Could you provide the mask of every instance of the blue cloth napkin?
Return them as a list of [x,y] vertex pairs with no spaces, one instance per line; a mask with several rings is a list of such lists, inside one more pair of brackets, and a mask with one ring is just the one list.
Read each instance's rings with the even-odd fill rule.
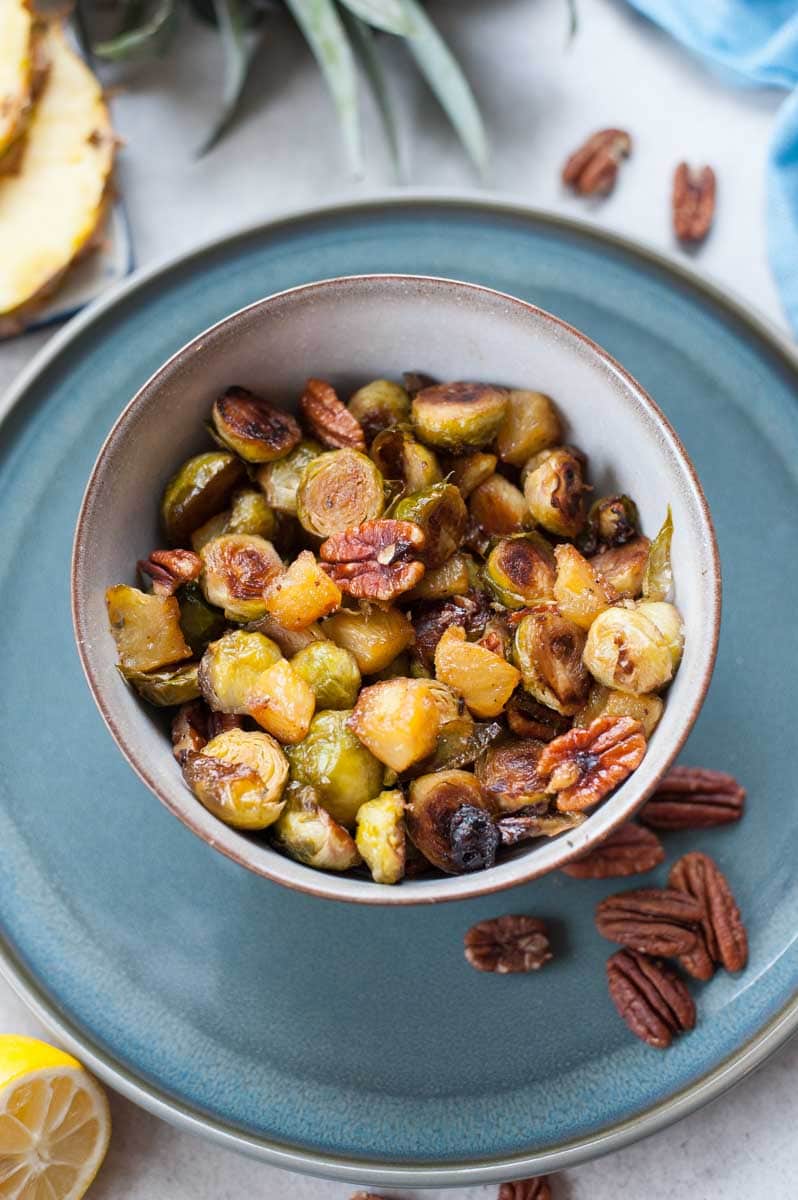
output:
[[780,109],[769,154],[767,188],[768,249],[771,263],[787,314],[798,336],[798,0],[629,0],[632,5],[688,47],[750,83],[789,89],[790,94]]

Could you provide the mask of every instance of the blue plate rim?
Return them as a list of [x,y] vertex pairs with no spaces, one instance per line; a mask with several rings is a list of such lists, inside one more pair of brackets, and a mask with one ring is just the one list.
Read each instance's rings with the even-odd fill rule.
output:
[[[758,1067],[798,1029],[798,988],[778,1013],[754,1035],[705,1075],[643,1112],[594,1135],[573,1139],[540,1152],[441,1165],[426,1163],[386,1166],[360,1159],[296,1148],[247,1134],[175,1100],[122,1065],[68,1021],[18,959],[0,932],[0,973],[46,1027],[112,1088],[143,1108],[181,1128],[285,1169],[327,1178],[382,1186],[453,1187],[489,1183],[561,1169],[624,1147],[679,1120],[719,1096]],[[560,229],[636,257],[700,293],[774,350],[792,372],[798,373],[798,350],[776,325],[733,292],[636,239],[603,229],[590,222],[534,208],[515,198],[487,193],[457,196],[434,188],[397,193],[384,192],[291,211],[267,221],[246,224],[126,277],[72,318],[34,357],[0,401],[0,427],[39,376],[95,320],[147,283],[242,239],[278,233],[281,228],[319,219],[362,214],[383,207],[413,208],[434,205],[511,216]]]

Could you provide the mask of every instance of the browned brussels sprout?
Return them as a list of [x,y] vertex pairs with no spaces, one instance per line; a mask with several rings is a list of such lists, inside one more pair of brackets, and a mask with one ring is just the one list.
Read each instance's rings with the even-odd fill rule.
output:
[[522,673],[524,688],[537,700],[564,715],[574,715],[586,700],[591,681],[582,660],[586,637],[584,631],[561,615],[553,605],[539,605],[521,620],[516,630],[514,646],[515,660]]
[[506,389],[482,383],[458,382],[430,386],[416,393],[412,400],[411,419],[417,435],[421,441],[433,446],[456,452],[485,446],[493,440],[505,415],[508,394]]
[[419,553],[419,558],[430,568],[440,567],[460,546],[464,537],[468,514],[460,492],[454,485],[439,483],[406,497],[397,504],[395,515],[397,519],[413,522],[421,528],[425,536],[424,548]]
[[487,536],[488,542],[492,537],[504,536],[520,532],[533,524],[525,498],[518,488],[502,475],[494,474],[473,491],[469,500],[469,511],[472,521]]
[[405,868],[405,855],[404,798],[401,790],[388,790],[362,805],[357,814],[357,826],[356,845],[375,882],[388,885],[396,884],[403,877]]
[[677,610],[670,603],[641,603],[637,608],[612,607],[600,614],[590,627],[584,652],[584,663],[595,679],[606,687],[636,694],[657,691],[670,681],[680,658],[683,638],[681,620]]
[[181,589],[178,598],[180,609],[180,624],[185,639],[194,654],[200,656],[209,644],[224,633],[226,625],[222,612],[211,606],[206,602],[198,585],[191,583]]
[[557,410],[549,397],[539,392],[514,389],[509,392],[507,410],[497,435],[496,446],[501,461],[520,467],[534,455],[558,443],[562,436],[562,426]]
[[379,433],[372,443],[370,454],[385,480],[401,485],[402,491],[409,493],[420,491],[442,480],[442,472],[434,452],[414,439],[410,433],[400,428],[391,428]]
[[200,585],[208,603],[223,609],[229,620],[242,621],[256,620],[266,613],[266,605],[263,594],[268,583],[284,570],[282,561],[271,543],[257,535],[227,534],[213,539],[202,548],[200,555],[203,566]]
[[459,489],[463,498],[467,499],[474,490],[494,474],[498,460],[495,454],[479,451],[475,451],[468,454],[451,458],[446,463],[449,480]]
[[624,494],[597,499],[590,507],[585,527],[578,540],[579,550],[588,555],[593,555],[599,551],[622,545],[628,542],[639,534],[639,517],[637,507],[633,500]]
[[360,865],[361,859],[353,838],[320,804],[317,791],[309,785],[290,784],[286,790],[284,808],[273,828],[273,841],[277,848],[301,863],[321,870],[344,871]]
[[288,774],[288,763],[278,743],[266,733],[232,729],[217,736],[207,743],[200,752],[187,755],[183,768],[184,777],[196,796],[209,811],[225,823],[236,828],[251,830],[264,829],[277,820],[283,808],[282,797]]
[[270,462],[288,454],[301,439],[302,435],[299,425],[290,413],[278,409],[243,387],[230,387],[215,401],[212,411],[212,422],[217,435],[221,441],[247,462],[256,463]]
[[221,451],[211,451],[188,459],[166,485],[161,502],[161,518],[168,541],[173,545],[184,546],[189,543],[192,533],[212,517],[225,508],[229,496],[244,478],[245,470],[241,461],[232,454]]
[[475,722],[467,710],[441,727],[433,755],[414,766],[408,774],[414,775],[429,774],[437,771],[462,768],[472,765],[485,750],[505,732],[500,721],[486,722]]
[[312,460],[324,452],[318,442],[310,440],[301,440],[289,454],[282,458],[259,466],[255,473],[255,477],[268,505],[277,512],[296,517],[297,507],[297,494],[302,471]]
[[344,710],[319,712],[313,719],[307,736],[303,741],[288,748],[292,779],[313,786],[317,791],[320,802],[333,818],[348,828],[354,828],[357,812],[362,804],[378,795],[383,785],[384,767],[359,740],[348,726],[349,711]]
[[354,656],[344,648],[327,639],[312,642],[297,652],[291,660],[291,664],[296,672],[311,688],[315,694],[317,710],[350,709],[354,706],[361,686],[361,675]]
[[238,629],[229,631],[207,647],[199,667],[199,687],[206,702],[213,711],[242,715],[250,712],[254,690],[261,675],[282,658],[278,645],[262,634]]
[[539,805],[544,812],[548,805],[545,783],[538,770],[538,764],[544,743],[533,739],[511,739],[490,747],[476,762],[476,774],[484,793],[495,811],[508,812]]
[[116,643],[120,667],[125,671],[146,672],[162,668],[191,657],[192,652],[184,637],[180,623],[180,607],[176,597],[146,593],[128,585],[117,585],[106,590],[106,604],[112,634]]
[[600,574],[620,599],[633,599],[640,596],[649,556],[650,542],[647,537],[641,535],[622,545],[601,552],[590,558],[591,564]]
[[193,533],[191,539],[194,550],[198,553],[207,542],[223,534],[255,534],[271,541],[279,529],[276,516],[262,493],[253,489],[243,489],[233,494],[230,508],[212,518]]
[[496,543],[487,560],[484,571],[485,580],[498,600],[507,608],[518,609],[542,600],[550,599],[553,594],[556,575],[554,548],[542,535],[534,532],[503,539]]
[[410,397],[407,391],[400,385],[385,379],[377,379],[358,389],[351,397],[348,404],[349,411],[362,427],[367,444],[371,443],[377,435],[383,431],[408,422],[410,414]]
[[476,576],[476,564],[467,554],[455,553],[438,567],[426,571],[425,575],[406,597],[411,600],[436,600],[466,594],[473,585],[473,581]]
[[499,843],[499,835],[479,782],[473,774],[458,769],[420,776],[411,783],[406,816],[407,830],[413,842],[427,859],[446,873],[457,874],[483,869],[493,865]]
[[584,479],[585,457],[572,447],[564,446],[555,449],[543,451],[528,463],[524,473],[524,495],[533,518],[547,531],[561,537],[574,538],[581,532],[585,521],[585,495],[590,490]]
[[195,700],[181,705],[171,723],[171,737],[173,756],[182,768],[189,755],[201,751],[209,739],[209,712],[202,700]]
[[197,699],[200,694],[198,679],[198,663],[192,662],[173,668],[168,668],[150,672],[142,672],[129,669],[121,671],[124,677],[142,697],[152,704],[160,707],[175,706]]
[[519,737],[548,742],[567,731],[571,725],[571,720],[533,698],[522,686],[516,691],[506,707],[505,716],[510,730]]
[[629,717],[639,722],[642,726],[647,740],[651,737],[664,711],[664,704],[659,696],[652,694],[637,695],[616,690],[611,690],[596,682],[591,689],[587,702],[574,718],[574,725],[585,729],[595,720],[602,716],[619,717]]
[[312,460],[302,471],[297,496],[297,516],[304,529],[318,538],[325,538],[381,516],[384,506],[384,488],[382,476],[372,461],[363,453],[348,448],[326,452]]

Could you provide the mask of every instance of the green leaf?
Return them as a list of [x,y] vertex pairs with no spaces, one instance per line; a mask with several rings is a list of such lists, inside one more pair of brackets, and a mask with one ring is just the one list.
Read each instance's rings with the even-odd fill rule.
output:
[[411,31],[406,37],[406,43],[418,66],[448,117],[476,166],[483,174],[487,163],[487,146],[483,122],[473,93],[457,61],[417,0],[400,0],[411,25]]
[[362,172],[362,149],[357,94],[357,74],[353,52],[340,17],[332,0],[284,0],[300,27],[325,77],[337,110],[350,163],[356,174]]
[[341,0],[342,4],[356,16],[369,25],[400,36],[404,36],[410,32],[412,26],[402,7],[401,0]]
[[344,22],[350,34],[355,51],[362,66],[381,117],[385,134],[397,176],[399,175],[399,149],[397,131],[386,80],[373,35],[367,24],[351,13],[342,12]]
[[568,10],[569,18],[568,41],[572,41],[578,30],[579,24],[579,20],[576,0],[566,0],[566,5]]
[[176,14],[176,0],[160,0],[149,19],[136,27],[125,31],[114,38],[94,45],[94,53],[100,58],[112,60],[121,60],[133,57],[149,50],[161,50],[173,27]]
[[669,504],[663,524],[650,546],[642,587],[644,599],[654,601],[664,601],[670,593],[672,584],[671,545],[673,530],[673,522],[671,509]]
[[260,32],[247,34],[239,0],[213,0],[217,22],[222,42],[224,59],[224,82],[221,108],[216,120],[209,133],[197,152],[197,157],[202,157],[219,141],[232,122],[238,109],[253,58],[260,42]]

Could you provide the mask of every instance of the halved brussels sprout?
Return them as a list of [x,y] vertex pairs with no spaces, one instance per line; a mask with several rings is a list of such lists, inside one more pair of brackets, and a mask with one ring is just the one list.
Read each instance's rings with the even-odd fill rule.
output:
[[146,593],[127,585],[117,585],[106,590],[106,605],[112,634],[117,647],[120,667],[125,671],[149,672],[191,657],[192,651],[184,638],[180,623],[180,606],[176,597]]
[[384,489],[383,478],[372,461],[363,453],[348,448],[326,452],[313,459],[302,471],[297,494],[297,516],[304,529],[315,536],[325,538],[381,516],[384,508]]
[[398,678],[373,684],[362,689],[349,719],[349,727],[376,758],[397,772],[402,772],[414,763],[427,757],[433,752],[441,723],[441,717],[433,690],[433,682],[425,679]]
[[251,621],[263,616],[267,610],[263,595],[266,585],[283,570],[282,561],[271,543],[265,539],[253,534],[226,534],[209,541],[200,552],[203,568],[200,583],[204,596],[209,603],[223,609],[228,620]]
[[342,594],[335,582],[323,571],[310,551],[303,551],[284,573],[274,578],[264,589],[265,609],[286,628],[294,631],[304,629],[340,607]]
[[186,641],[195,655],[201,656],[209,644],[220,637],[225,632],[226,624],[223,613],[206,602],[198,585],[193,582],[181,588],[178,597],[180,609],[180,625]]
[[409,801],[405,814],[407,830],[412,841],[427,859],[446,873],[457,874],[483,869],[493,865],[499,842],[499,835],[480,785],[474,774],[459,770],[448,770],[418,777],[410,784]]
[[672,633],[664,634],[658,625],[641,609],[620,607],[614,607],[606,610],[596,618],[589,631],[584,652],[584,663],[595,679],[608,688],[638,694],[659,690],[672,679],[675,665],[672,650]]
[[397,519],[413,522],[421,528],[425,536],[424,548],[419,552],[419,558],[430,568],[440,567],[461,545],[465,532],[468,514],[459,490],[453,484],[439,483],[405,497],[396,506],[395,515]]
[[479,451],[475,451],[468,454],[451,458],[446,463],[450,482],[458,488],[463,498],[467,499],[474,490],[494,474],[498,460],[495,454]]
[[231,386],[215,401],[212,411],[212,422],[219,439],[247,462],[256,463],[268,462],[284,457],[300,442],[303,433],[292,415],[275,407],[245,388]]
[[586,554],[592,555],[601,549],[607,549],[625,544],[639,534],[639,517],[637,507],[633,500],[625,494],[599,498],[590,506],[585,527],[579,539],[579,548]]
[[167,538],[172,545],[187,546],[192,533],[212,517],[225,508],[229,496],[245,477],[244,465],[232,454],[221,451],[211,451],[194,457],[185,462],[167,484],[161,502],[161,518]]
[[267,502],[263,493],[252,489],[243,489],[233,494],[230,508],[212,518],[193,533],[191,539],[193,549],[198,553],[207,542],[223,534],[255,534],[269,540],[275,536],[278,528],[276,515]]
[[371,446],[370,454],[385,480],[401,485],[402,492],[411,493],[419,491],[442,480],[442,472],[434,452],[414,439],[410,433],[401,428],[385,429],[375,439]]
[[266,733],[232,729],[219,735],[208,742],[200,752],[189,754],[183,766],[184,778],[200,802],[215,816],[227,824],[239,829],[258,830],[266,828],[278,819],[283,807],[282,797],[288,775],[288,763],[278,743]]
[[644,600],[638,603],[637,611],[645,615],[659,630],[667,645],[675,669],[681,660],[684,644],[684,628],[681,615],[676,607],[671,603],[663,601]]
[[378,795],[382,789],[384,768],[348,727],[349,711],[343,710],[318,712],[313,719],[307,736],[303,741],[287,750],[293,780],[314,786],[318,793],[320,802],[333,818],[349,828],[354,827],[357,812],[362,804]]
[[355,704],[361,685],[361,675],[355,658],[349,651],[329,640],[324,639],[312,642],[297,652],[290,661],[296,673],[312,688],[316,698],[316,709],[321,710],[332,710],[351,709]]
[[603,551],[591,557],[590,563],[601,575],[621,599],[634,599],[641,594],[651,543],[647,537],[641,535],[620,546]]
[[498,600],[508,608],[518,609],[541,600],[549,599],[553,596],[556,573],[554,547],[541,535],[534,532],[500,540],[492,549],[485,564],[484,575],[485,580]]
[[404,800],[401,790],[382,791],[378,796],[362,805],[357,814],[356,845],[375,882],[388,885],[396,884],[404,875],[405,855]]
[[455,452],[471,448],[480,448],[493,440],[507,411],[507,389],[481,383],[455,382],[427,387],[416,393],[412,399],[411,419],[417,435],[425,443]]
[[475,564],[467,554],[455,553],[439,566],[428,570],[420,581],[407,596],[408,600],[431,599],[442,599],[457,595],[463,595],[472,587],[472,578],[475,573]]
[[297,507],[297,493],[302,472],[309,463],[323,453],[321,445],[315,441],[307,439],[299,442],[289,454],[282,458],[259,466],[255,472],[255,477],[266,501],[275,511],[296,517]]
[[260,633],[241,630],[231,630],[207,647],[199,666],[199,686],[204,699],[212,710],[243,715],[248,714],[253,691],[260,676],[282,658],[280,650],[274,642]]
[[407,617],[397,609],[371,607],[369,611],[343,609],[323,622],[322,629],[325,636],[352,653],[362,675],[371,675],[385,668],[404,650],[413,643],[414,637],[413,627]]
[[534,739],[512,739],[491,747],[477,760],[475,771],[484,793],[495,811],[507,812],[540,805],[544,812],[548,804],[545,783],[538,770],[539,759],[545,743]]
[[466,641],[464,629],[457,625],[451,625],[439,640],[435,652],[436,677],[462,696],[469,710],[478,717],[488,718],[500,714],[521,679],[521,672],[503,658],[482,646]]
[[584,631],[561,615],[553,605],[540,605],[521,620],[516,630],[514,645],[514,658],[522,674],[524,688],[537,700],[564,715],[573,715],[585,703],[590,684],[589,676],[582,661],[586,638]]
[[590,490],[584,479],[585,458],[580,451],[568,446],[562,446],[552,450],[546,450],[533,457],[525,469],[524,495],[533,518],[548,532],[567,538],[576,537],[584,526],[586,514],[585,494]]
[[280,659],[261,674],[253,685],[248,712],[260,726],[284,744],[295,744],[301,742],[307,735],[316,705],[314,692],[285,659]]
[[410,396],[402,386],[389,380],[379,379],[371,382],[358,389],[351,397],[347,406],[349,411],[362,426],[367,444],[371,443],[377,435],[384,430],[393,428],[408,421],[410,414]]
[[521,685],[507,704],[505,714],[510,730],[518,736],[548,742],[566,732],[571,727],[571,720],[536,700]]
[[360,865],[361,859],[353,838],[320,804],[317,792],[309,785],[289,784],[285,794],[285,806],[273,829],[273,840],[276,847],[301,863],[322,870],[344,871]]
[[525,498],[519,489],[502,475],[494,474],[473,491],[470,497],[468,508],[472,520],[476,525],[488,538],[518,533],[531,526],[532,521]]
[[502,461],[520,467],[537,453],[557,444],[562,439],[562,425],[556,409],[550,398],[543,393],[518,389],[513,389],[508,393],[507,410],[497,434],[496,448]]
[[574,717],[574,726],[586,728],[595,720],[602,716],[620,717],[627,716],[641,723],[647,740],[651,737],[664,711],[664,705],[661,698],[653,694],[637,695],[609,689],[598,683],[594,683],[585,706]]
[[583,557],[575,547],[569,544],[560,544],[554,550],[557,567],[556,581],[554,587],[554,597],[563,616],[587,630],[598,615],[617,600],[617,594],[595,567],[593,562]]
[[196,699],[201,695],[198,680],[198,663],[192,662],[177,667],[148,672],[120,668],[124,677],[144,699],[154,705],[162,707],[180,705]]
[[642,592],[645,599],[653,601],[665,601],[671,590],[673,581],[670,550],[673,532],[673,520],[670,506],[668,506],[665,519],[659,531],[651,543],[642,584]]

